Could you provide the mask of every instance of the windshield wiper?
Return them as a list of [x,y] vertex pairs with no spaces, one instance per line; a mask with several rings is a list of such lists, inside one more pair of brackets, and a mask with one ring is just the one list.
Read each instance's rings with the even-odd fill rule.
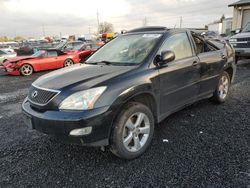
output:
[[103,64],[107,65],[116,64],[115,62],[112,62],[104,60],[103,61],[95,62],[83,62],[86,64],[91,64],[95,65],[99,64]]
[[107,65],[114,64],[114,62],[109,62],[111,61],[102,60],[104,61],[96,62],[96,64],[106,64]]

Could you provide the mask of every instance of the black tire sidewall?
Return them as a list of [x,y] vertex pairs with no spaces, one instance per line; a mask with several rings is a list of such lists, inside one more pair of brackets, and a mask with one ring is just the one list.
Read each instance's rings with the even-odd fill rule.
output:
[[[113,129],[111,137],[111,146],[110,148],[113,153],[119,157],[125,159],[133,159],[138,157],[144,153],[146,151],[150,144],[154,133],[154,117],[150,109],[146,106],[142,104],[133,102],[134,103],[129,103],[125,108],[125,109],[121,111],[118,117],[114,123]],[[123,138],[122,140],[124,127],[129,117],[138,112],[141,112],[147,115],[149,119],[150,125],[150,131],[148,139],[144,146],[137,152],[131,152],[127,150],[123,144]]]

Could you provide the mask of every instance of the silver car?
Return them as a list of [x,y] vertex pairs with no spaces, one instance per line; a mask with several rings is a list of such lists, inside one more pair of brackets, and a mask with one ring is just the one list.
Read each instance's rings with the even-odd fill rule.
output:
[[18,55],[14,52],[8,50],[10,49],[6,50],[8,49],[0,49],[0,64],[6,61],[7,59],[12,57],[16,57]]

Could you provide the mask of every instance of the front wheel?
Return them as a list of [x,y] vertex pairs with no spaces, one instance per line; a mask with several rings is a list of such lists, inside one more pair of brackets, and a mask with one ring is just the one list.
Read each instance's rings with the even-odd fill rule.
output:
[[29,76],[30,75],[33,73],[33,67],[32,66],[28,64],[25,64],[21,66],[20,71],[21,75],[25,76]]
[[112,153],[121,158],[126,159],[133,159],[138,157],[144,153],[149,146],[151,142],[153,136],[154,128],[154,118],[152,113],[150,109],[146,106],[142,104],[138,103],[129,103],[119,115],[113,126],[113,131],[111,137],[111,145],[110,149]]
[[215,102],[220,104],[225,102],[228,96],[230,86],[231,82],[230,83],[230,78],[227,72],[224,71],[219,80],[218,86],[217,87],[214,93],[212,98]]

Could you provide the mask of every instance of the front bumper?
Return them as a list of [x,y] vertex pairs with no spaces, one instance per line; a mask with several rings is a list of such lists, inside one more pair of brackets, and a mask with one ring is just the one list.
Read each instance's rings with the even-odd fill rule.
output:
[[235,48],[235,52],[236,56],[243,57],[250,57],[250,48]]
[[[50,111],[40,112],[35,110],[31,107],[29,101],[25,100],[22,105],[22,110],[24,114],[24,118],[30,122],[30,128],[49,135],[54,135],[60,138],[64,141],[81,145],[92,146],[105,146],[109,144],[109,138],[112,122],[112,111],[109,110],[109,107],[104,107],[91,110],[78,112],[74,111],[71,112],[67,111]],[[89,135],[79,136],[70,136],[69,133],[75,129],[83,128],[86,127],[92,127],[92,131]]]
[[11,75],[16,75],[16,76],[20,75],[20,71],[17,69],[11,68],[13,67],[5,66],[5,65],[0,63],[0,69],[5,71],[6,72]]

